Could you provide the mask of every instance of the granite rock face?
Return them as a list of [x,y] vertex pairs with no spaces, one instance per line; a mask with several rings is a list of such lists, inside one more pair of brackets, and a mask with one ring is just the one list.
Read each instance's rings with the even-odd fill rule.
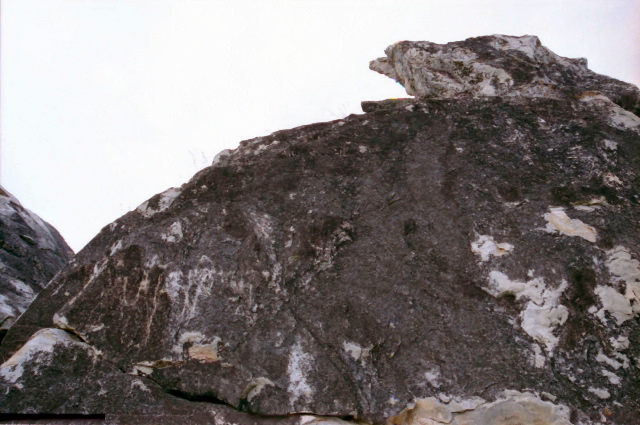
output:
[[584,92],[598,91],[620,106],[636,114],[640,113],[640,91],[636,86],[594,73],[587,68],[587,60],[583,58],[573,59],[558,56],[542,45],[536,36],[517,37],[502,35],[494,35],[474,38],[442,45],[425,41],[404,41],[391,45],[385,50],[386,56],[371,62],[370,68],[394,79],[404,86],[409,95],[424,98],[447,98],[463,96],[514,96],[556,98],[574,97]]
[[59,233],[54,228],[32,212],[24,208],[17,199],[0,186],[0,340],[15,321],[25,310],[38,293],[44,288],[49,281],[72,257],[73,253]]
[[[360,421],[400,425],[479,424],[640,424],[640,119],[605,95],[591,92],[578,96],[455,96],[449,99],[423,98],[336,121],[305,126],[242,142],[237,150],[226,152],[184,185],[159,194],[105,228],[36,299],[9,332],[0,349],[0,412],[105,413],[121,424],[136,415],[189,416],[192,423],[340,423]],[[49,393],[49,386],[56,385],[56,400]]]

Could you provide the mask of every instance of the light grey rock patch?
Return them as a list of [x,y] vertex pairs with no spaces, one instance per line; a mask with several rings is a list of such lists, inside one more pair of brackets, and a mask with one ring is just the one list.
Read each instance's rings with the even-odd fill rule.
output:
[[170,188],[142,203],[141,205],[136,208],[136,211],[148,218],[169,208],[174,201],[183,191],[179,188]]
[[528,281],[511,280],[503,272],[493,271],[489,275],[488,287],[482,288],[495,297],[501,297],[505,295],[514,295],[517,300],[530,299],[520,314],[521,326],[524,331],[536,341],[544,346],[547,353],[551,354],[558,343],[558,337],[554,335],[555,328],[565,323],[569,314],[568,309],[559,303],[561,294],[568,286],[566,280],[555,288],[547,287],[543,278],[535,278]]
[[549,212],[544,215],[545,220],[547,220],[546,231],[552,233],[557,232],[569,236],[575,236],[580,237],[591,242],[596,242],[597,238],[597,231],[593,227],[588,225],[577,219],[570,219],[563,208],[557,207],[550,207]]
[[583,58],[572,59],[559,56],[543,46],[537,37],[529,35],[518,37],[498,34],[444,44],[438,44],[426,41],[402,41],[389,46],[385,51],[386,56],[370,62],[371,69],[395,80],[404,86],[408,94],[420,98],[443,98],[507,96],[557,99],[574,98],[584,92],[598,91],[603,98],[620,106],[631,113],[612,111],[612,122],[627,128],[637,126],[638,113],[640,109],[640,90],[635,86],[593,73],[587,67],[587,60]]
[[618,246],[607,252],[607,267],[613,277],[611,285],[600,285],[595,288],[595,293],[599,298],[602,305],[601,309],[597,311],[597,316],[602,320],[606,322],[606,313],[610,314],[615,320],[617,325],[621,325],[625,322],[637,316],[640,311],[640,262],[632,257],[628,249],[623,246]]
[[438,425],[442,424],[459,425],[491,425],[502,424],[506,425],[527,424],[554,425],[572,425],[570,418],[571,411],[567,406],[542,400],[537,394],[506,390],[496,401],[490,403],[478,398],[472,398],[468,404],[464,401],[444,403],[433,397],[418,399],[399,414],[391,419],[390,423],[394,425]]
[[497,257],[505,255],[511,252],[514,248],[514,246],[506,242],[500,243],[496,243],[492,236],[485,235],[479,235],[475,241],[471,243],[471,248],[474,253],[480,256],[482,262],[488,262],[492,256]]

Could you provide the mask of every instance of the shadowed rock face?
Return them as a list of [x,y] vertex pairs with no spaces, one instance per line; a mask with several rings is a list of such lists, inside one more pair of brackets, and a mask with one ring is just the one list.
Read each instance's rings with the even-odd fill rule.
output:
[[370,68],[395,80],[404,86],[409,95],[424,98],[447,98],[465,96],[481,97],[488,96],[517,96],[554,98],[559,99],[576,96],[583,92],[598,91],[620,106],[636,114],[640,113],[640,92],[637,87],[608,77],[596,74],[587,68],[587,60],[583,58],[573,59],[558,56],[542,45],[536,36],[517,37],[501,35],[494,35],[474,38],[442,45],[425,41],[404,41],[391,45],[385,50],[386,56],[371,62]]
[[[217,423],[388,421],[397,425],[438,424],[598,424],[638,424],[640,407],[640,250],[640,192],[640,119],[603,95],[592,93],[578,98],[478,97],[427,99],[337,121],[301,127],[243,142],[180,188],[168,189],[105,228],[42,293],[13,327],[0,348],[5,362],[0,368],[0,410],[5,412],[104,413],[123,418],[135,414],[214,415]],[[55,403],[46,393],[49,383],[57,385]]]
[[17,199],[6,191],[0,185],[0,340],[22,312],[24,312],[34,298],[57,272],[69,261],[73,253],[64,240],[54,228],[32,212],[24,208]]

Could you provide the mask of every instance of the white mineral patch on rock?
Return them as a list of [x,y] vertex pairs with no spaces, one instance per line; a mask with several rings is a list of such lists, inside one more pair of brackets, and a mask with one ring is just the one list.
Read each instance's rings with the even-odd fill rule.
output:
[[[31,366],[37,375],[39,366],[44,364],[46,359],[51,357],[54,351],[56,345],[76,345],[85,348],[90,347],[74,338],[66,332],[60,329],[42,329],[37,332],[8,360],[0,366],[0,377],[19,388],[23,388],[19,381],[23,375],[26,365]],[[93,350],[90,355],[94,355]]]
[[433,397],[417,400],[396,416],[390,419],[389,423],[395,425],[439,425],[443,424],[456,425],[463,425],[526,424],[565,425],[571,425],[570,418],[570,409],[564,405],[542,400],[537,395],[512,391],[506,391],[495,401],[490,403],[476,397],[463,409],[459,409],[460,403],[444,403]]
[[178,301],[182,288],[183,272],[178,270],[170,272],[165,278],[164,285],[164,291],[168,294],[172,301]]
[[163,240],[169,243],[173,243],[181,241],[183,237],[182,225],[181,225],[180,221],[175,221],[177,222],[172,223],[167,232],[162,234],[161,237]]
[[542,278],[537,278],[527,281],[510,280],[505,274],[498,271],[492,271],[489,275],[488,287],[482,287],[487,292],[497,298],[507,295],[514,295],[517,300],[526,299],[530,300],[520,315],[522,329],[539,343],[543,345],[548,353],[552,352],[558,342],[558,338],[552,333],[555,329],[565,323],[568,317],[568,309],[559,303],[560,296],[568,285],[565,280],[556,288],[547,288]]
[[608,255],[607,266],[610,272],[614,275],[616,280],[626,284],[625,296],[632,302],[634,313],[640,312],[640,262],[632,257],[628,249],[622,246],[618,246],[607,252]]
[[611,187],[619,187],[624,185],[621,179],[617,176],[611,173],[604,173],[603,176],[603,180],[605,184]]
[[177,310],[177,315],[181,321],[186,321],[191,319],[197,315],[199,311],[199,302],[206,297],[211,295],[212,287],[219,282],[227,282],[233,278],[233,272],[231,275],[224,270],[216,266],[208,256],[202,254],[198,266],[188,271],[186,275],[180,270],[169,271],[164,280],[164,290],[167,294]]
[[611,346],[612,346],[614,350],[624,350],[628,348],[629,348],[630,341],[629,341],[628,337],[624,336],[619,336],[617,337],[611,337],[610,340]]
[[[606,323],[606,317],[605,312],[609,313],[616,321],[618,326],[637,316],[640,311],[640,262],[632,257],[628,249],[622,246],[618,246],[607,252],[607,267],[613,278],[612,286],[598,285],[594,291],[600,300],[602,307],[596,314],[602,321]],[[623,288],[620,290],[615,288]]]
[[287,371],[289,379],[288,390],[291,406],[294,407],[294,404],[302,397],[308,402],[314,393],[313,389],[308,381],[308,375],[313,369],[313,357],[304,351],[301,343],[297,342],[291,349],[289,354]]
[[634,316],[632,307],[629,300],[622,294],[612,287],[599,285],[595,288],[594,293],[598,296],[603,307],[595,314],[606,324],[606,315],[603,313],[607,312],[615,319],[617,324],[620,325]]
[[139,379],[134,379],[131,383],[131,388],[137,388],[145,392],[151,392],[151,390]]
[[601,369],[601,374],[608,378],[611,384],[616,385],[620,385],[621,383],[621,378],[613,373],[605,369],[603,369],[602,371]]
[[614,369],[617,370],[621,368],[626,368],[628,367],[628,363],[623,363],[617,360],[611,358],[607,356],[601,352],[598,352],[600,353],[596,356],[596,360],[599,362],[604,363],[608,365]]
[[269,148],[270,147],[275,146],[279,144],[279,141],[275,140],[269,143],[256,146],[254,151],[253,152],[254,155],[256,155]]
[[[506,36],[497,34],[493,36],[495,40],[489,44],[495,48],[501,50],[515,50],[523,52],[530,58],[534,60],[542,60],[547,59],[543,56],[556,55],[540,44],[538,38],[535,36],[527,35],[520,37]],[[540,54],[544,51],[545,54]]]
[[424,376],[432,387],[439,388],[441,385],[441,378],[440,371],[436,368],[432,369],[432,370],[425,372]]
[[363,356],[363,348],[359,345],[355,343],[346,341],[343,344],[343,346],[344,350],[348,353],[350,357],[357,361],[361,359]]
[[184,345],[188,343],[199,343],[205,339],[205,335],[200,332],[196,331],[189,331],[181,333],[177,343],[173,346],[172,351],[178,354],[182,354]]
[[548,222],[544,230],[551,233],[559,232],[560,233],[569,236],[576,236],[581,237],[591,242],[596,242],[597,236],[596,230],[590,226],[577,219],[570,219],[565,212],[563,208],[550,207],[550,211],[544,215],[545,220]]
[[497,271],[492,271],[489,275],[489,285],[482,288],[491,295],[497,298],[507,295],[515,296],[517,300],[527,298],[532,300],[539,304],[544,303],[544,294],[546,290],[546,286],[542,278],[535,278],[528,281],[511,280],[508,276],[501,272]]
[[587,389],[589,390],[588,391],[594,394],[598,397],[602,399],[606,399],[610,398],[610,394],[608,390],[597,388],[591,387]]
[[533,344],[533,363],[536,368],[541,368],[545,366],[546,360],[545,356],[543,354],[542,350],[538,344]]
[[448,395],[443,393],[439,393],[441,394],[438,394],[438,399],[442,402],[447,404],[448,402],[449,404],[452,398]]
[[527,304],[526,308],[521,314],[521,326],[524,331],[540,343],[544,344],[546,351],[550,354],[559,342],[558,338],[553,333],[556,327],[563,325],[566,321],[568,317],[568,311],[566,307],[553,302],[546,303],[542,306],[537,305],[532,301]]
[[211,343],[205,344],[195,344],[191,345],[188,349],[188,355],[193,358],[202,362],[209,363],[218,361],[220,359],[218,355],[218,345],[221,341],[219,337],[215,337]]
[[109,255],[112,256],[118,252],[123,248],[123,242],[121,238],[120,240],[119,240],[109,248]]
[[475,242],[471,242],[471,248],[473,252],[480,256],[483,262],[489,261],[491,256],[499,257],[507,254],[513,250],[514,246],[508,243],[496,243],[492,237],[487,235],[479,235]]
[[67,318],[59,313],[55,313],[52,319],[53,324],[57,327],[61,329],[67,329],[69,328],[69,324]]
[[152,374],[154,369],[151,367],[139,364],[134,364],[136,365],[132,365],[132,371],[128,374],[139,376],[148,376]]
[[253,398],[260,394],[266,386],[276,386],[272,381],[265,377],[259,377],[252,380],[244,391],[242,397],[246,399],[247,401],[251,402]]
[[150,217],[160,212],[165,210],[170,207],[173,202],[183,191],[179,188],[170,188],[165,191],[161,193],[157,208],[149,207],[149,201],[146,201],[136,208],[136,211],[146,217]]
[[608,150],[615,151],[617,150],[618,144],[617,142],[611,140],[605,139],[604,142],[605,146]]

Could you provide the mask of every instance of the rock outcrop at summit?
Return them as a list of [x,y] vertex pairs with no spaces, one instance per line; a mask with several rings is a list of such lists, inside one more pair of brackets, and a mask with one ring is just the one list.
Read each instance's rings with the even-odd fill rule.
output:
[[[425,97],[336,121],[305,126],[242,142],[182,186],[157,195],[105,228],[36,299],[9,332],[0,348],[0,413],[104,413],[115,423],[141,423],[145,415],[188,417],[191,423],[242,424],[369,423],[402,425],[481,424],[630,425],[640,423],[640,118],[616,104],[612,83],[575,96],[530,95]],[[517,50],[491,47],[500,36],[461,41],[501,53],[512,75],[527,74],[530,65]]]
[[542,45],[536,36],[517,37],[500,35],[473,38],[442,45],[425,41],[405,41],[393,44],[385,50],[386,56],[370,62],[370,68],[397,81],[404,86],[409,95],[421,98],[451,98],[463,96],[483,97],[490,96],[509,96],[538,97],[559,99],[579,97],[583,92],[598,91],[618,105],[635,114],[640,114],[640,90],[636,86],[594,73],[587,68],[587,60],[583,58],[573,59],[558,56]]
[[73,256],[73,252],[55,229],[32,212],[24,208],[17,199],[0,186],[0,342],[7,331],[49,281]]

